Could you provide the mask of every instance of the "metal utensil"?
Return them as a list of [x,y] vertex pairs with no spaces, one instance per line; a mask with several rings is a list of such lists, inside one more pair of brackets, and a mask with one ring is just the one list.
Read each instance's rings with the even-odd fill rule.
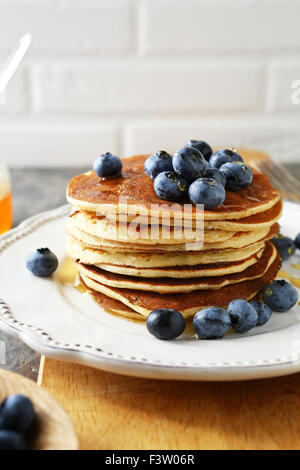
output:
[[259,161],[255,162],[255,166],[259,169],[269,177],[273,185],[281,194],[283,198],[289,201],[296,202],[300,202],[300,183],[296,177],[278,160],[273,158],[266,161]]
[[8,59],[4,65],[1,69],[0,74],[0,95],[1,95],[10,81],[13,76],[20,65],[28,50],[32,42],[32,38],[31,34],[27,33],[19,40]]

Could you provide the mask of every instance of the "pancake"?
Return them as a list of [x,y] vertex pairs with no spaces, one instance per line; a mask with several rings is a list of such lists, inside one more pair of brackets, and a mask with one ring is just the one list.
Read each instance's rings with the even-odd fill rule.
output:
[[166,277],[178,279],[187,279],[193,277],[227,276],[228,275],[234,273],[242,272],[257,261],[261,257],[264,247],[258,252],[243,260],[230,263],[204,264],[193,266],[184,266],[155,268],[138,268],[114,265],[104,265],[106,264],[99,265],[100,269],[119,274],[129,276],[148,278],[157,278]]
[[[123,159],[123,168],[121,177],[102,180],[92,171],[73,177],[67,188],[67,199],[71,204],[84,210],[100,213],[109,213],[113,214],[122,213],[160,217],[164,216],[178,218],[182,218],[182,204],[175,204],[171,202],[161,200],[155,193],[153,187],[153,182],[144,171],[144,165],[147,155],[140,155]],[[267,176],[253,168],[253,180],[251,184],[239,191],[226,191],[226,197],[224,204],[211,210],[204,211],[204,220],[227,220],[238,219],[260,213],[268,210],[276,204],[280,198],[279,192],[272,187]],[[191,204],[189,219],[195,219],[197,215],[197,208]],[[241,150],[241,155],[246,154]]]
[[84,264],[89,264],[101,266],[102,265],[110,265],[125,266],[141,268],[146,268],[174,266],[193,266],[202,264],[239,261],[245,259],[254,254],[264,247],[264,242],[259,242],[247,247],[239,249],[214,250],[197,252],[173,253],[166,253],[160,254],[156,253],[124,252],[98,250],[85,247],[73,238],[67,239],[67,254],[73,259]]
[[216,291],[210,290],[197,290],[189,293],[171,294],[161,294],[154,292],[149,292],[140,290],[122,289],[114,287],[106,286],[83,275],[82,277],[84,282],[89,288],[94,290],[93,297],[97,300],[97,292],[98,292],[119,301],[136,312],[146,317],[156,308],[168,308],[177,310],[181,312],[185,318],[192,316],[199,310],[211,306],[217,306],[226,307],[231,300],[238,298],[248,300],[255,298],[268,283],[274,280],[280,267],[281,261],[278,252],[274,261],[262,277],[252,280],[226,286]]
[[[139,218],[137,218],[130,223],[120,223],[111,221],[103,216],[99,216],[94,213],[85,211],[77,211],[71,215],[69,223],[70,227],[74,226],[86,233],[101,239],[129,243],[148,244],[152,245],[159,244],[180,244],[196,240],[204,240],[204,227],[200,220],[194,230],[190,227],[158,225],[143,225],[139,224]],[[212,229],[205,231],[205,239],[206,243],[216,243],[228,240],[233,234],[233,232]]]
[[249,232],[237,232],[234,236],[227,240],[223,242],[217,243],[204,243],[202,250],[209,250],[213,249],[217,250],[221,250],[229,248],[235,248],[239,249],[244,247],[249,246],[263,240],[267,240],[272,238],[279,233],[279,224],[275,224],[272,226],[261,230]]
[[121,245],[116,245],[116,242],[109,242],[83,231],[76,226],[76,216],[69,218],[67,225],[67,230],[70,235],[81,243],[86,247],[106,250],[109,248],[113,248],[116,252],[120,246],[121,251],[128,251],[147,252],[151,253],[156,252],[167,252],[172,251],[176,252],[181,251],[192,251],[213,250],[211,249],[219,250],[229,248],[241,248],[248,246],[261,240],[271,238],[280,232],[278,224],[274,224],[271,228],[267,227],[261,230],[249,232],[239,232],[234,234],[231,232],[226,232],[232,234],[228,239],[218,243],[206,243],[207,233],[205,231],[205,243],[200,241],[177,245],[176,243],[169,245],[160,244],[156,245],[147,245],[147,247],[142,243],[128,243]]
[[[232,232],[260,230],[266,227],[269,227],[277,222],[282,213],[282,201],[280,200],[273,206],[269,210],[236,220],[209,220],[204,221],[204,227],[205,231],[215,229]],[[171,225],[182,225],[182,219],[167,219]],[[185,225],[195,228],[197,222],[193,221],[185,220]],[[141,223],[147,224],[151,218],[144,217],[140,216]],[[104,215],[109,219],[115,220],[117,216],[113,216],[108,213]],[[135,216],[126,215],[128,222],[134,220]],[[164,223],[164,219],[159,219],[159,223]],[[122,217],[122,213],[118,216]]]
[[94,301],[98,304],[108,313],[137,321],[144,321],[145,317],[131,309],[121,302],[105,295],[95,291],[87,286],[84,282],[82,278],[80,278],[80,284],[83,286],[84,290],[88,292]]
[[[129,248],[129,242],[124,242],[113,240],[109,240],[97,237],[78,228],[74,222],[74,218],[72,217],[67,220],[66,228],[67,232],[85,246],[97,249],[104,250],[113,249],[117,251],[123,251],[127,252]],[[134,243],[133,239],[130,243],[130,250],[141,252],[160,252],[162,253],[172,251],[180,252],[183,251],[196,251],[203,248],[203,241],[185,243],[179,244],[175,243],[169,244],[156,244],[152,245],[150,244]],[[223,237],[225,241],[234,236],[234,232],[222,232],[228,234],[228,237]],[[206,239],[206,232],[205,237]]]
[[235,231],[248,231],[259,230],[264,228],[269,227],[275,224],[281,216],[282,212],[282,201],[281,199],[275,203],[269,210],[236,220],[225,221],[209,221],[205,222],[205,230],[218,229],[222,230]]
[[[162,294],[171,293],[176,293],[191,292],[197,290],[217,290],[227,285],[235,284],[243,281],[255,279],[264,275],[267,270],[274,261],[277,255],[277,251],[272,243],[268,242],[260,259],[254,264],[240,273],[231,274],[227,276],[207,277],[191,277],[187,279],[154,278],[150,279],[130,276],[123,276],[102,270],[94,266],[85,265],[77,263],[78,270],[83,278],[95,281],[108,286],[129,289],[135,289],[153,292],[157,292]],[[97,289],[91,284],[87,284],[91,287]]]

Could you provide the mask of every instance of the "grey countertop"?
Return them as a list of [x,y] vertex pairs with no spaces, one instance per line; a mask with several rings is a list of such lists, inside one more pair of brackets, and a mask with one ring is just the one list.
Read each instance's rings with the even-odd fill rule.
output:
[[[14,215],[14,225],[18,225],[23,220],[42,211],[54,208],[65,203],[65,193],[67,184],[70,178],[76,174],[86,171],[88,168],[69,168],[50,169],[48,168],[37,168],[15,169],[11,171],[13,193]],[[0,331],[0,338],[5,344],[6,355],[5,364],[0,364],[0,367],[16,372],[36,380],[39,366],[40,356],[20,341]],[[288,165],[300,182],[300,164],[298,165]]]

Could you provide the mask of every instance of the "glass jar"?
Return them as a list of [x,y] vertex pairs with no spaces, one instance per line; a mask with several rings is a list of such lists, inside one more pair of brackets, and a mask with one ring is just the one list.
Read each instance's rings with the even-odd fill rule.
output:
[[11,184],[10,179],[9,172],[6,166],[0,164],[0,234],[1,234],[8,230],[12,227],[13,223],[12,201],[11,190]]

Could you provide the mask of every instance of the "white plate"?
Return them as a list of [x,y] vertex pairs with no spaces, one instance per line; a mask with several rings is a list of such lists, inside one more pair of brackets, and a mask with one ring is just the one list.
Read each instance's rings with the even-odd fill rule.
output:
[[[67,205],[55,210],[34,216],[0,238],[0,303],[0,328],[16,335],[32,348],[40,353],[52,358],[76,362],[109,371],[128,375],[166,379],[197,380],[240,380],[284,375],[300,371],[300,309],[298,305],[286,314],[273,314],[270,321],[264,326],[255,328],[247,334],[242,335],[232,334],[221,340],[199,341],[188,335],[172,341],[160,341],[151,336],[144,325],[107,314],[86,295],[81,294],[72,287],[60,285],[56,274],[52,279],[44,279],[33,276],[25,267],[25,257],[32,250],[39,247],[48,247],[55,252],[61,263],[65,257],[65,224],[69,209]],[[283,233],[294,237],[300,230],[300,206],[286,202],[281,223]],[[300,278],[300,272],[291,267],[291,263],[300,263],[299,252],[282,268]]]

